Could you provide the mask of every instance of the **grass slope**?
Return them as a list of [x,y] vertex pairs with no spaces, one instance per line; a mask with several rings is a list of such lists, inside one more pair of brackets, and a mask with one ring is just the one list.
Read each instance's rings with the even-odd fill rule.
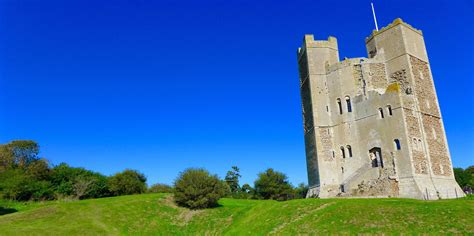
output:
[[146,194],[68,202],[24,203],[0,202],[4,210],[17,208],[18,212],[0,215],[0,235],[96,235],[100,234],[115,235],[131,234],[170,235],[213,235],[217,234],[240,235],[254,235],[277,234],[284,235],[307,234],[348,233],[405,233],[474,234],[474,199],[466,199],[431,201],[423,201],[404,199],[306,199],[283,202],[256,200],[221,199],[220,207],[204,210],[192,211],[175,206],[171,194]]

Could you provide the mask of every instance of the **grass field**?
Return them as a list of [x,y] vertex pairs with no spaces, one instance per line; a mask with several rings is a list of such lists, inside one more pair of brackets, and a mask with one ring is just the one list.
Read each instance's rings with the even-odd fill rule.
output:
[[171,194],[145,194],[108,198],[66,202],[58,201],[39,203],[0,202],[0,235],[121,235],[125,234],[174,235],[264,235],[268,234],[291,235],[297,234],[358,233],[396,233],[459,234],[474,235],[474,198],[453,200],[425,201],[402,199],[306,199],[281,202],[262,200],[249,200],[221,199],[220,207],[204,210],[192,211],[174,205]]

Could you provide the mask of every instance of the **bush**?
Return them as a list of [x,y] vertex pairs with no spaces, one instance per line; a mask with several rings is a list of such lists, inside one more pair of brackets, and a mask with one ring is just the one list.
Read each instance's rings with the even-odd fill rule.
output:
[[257,198],[278,200],[280,201],[294,198],[293,188],[287,179],[286,175],[280,172],[272,170],[271,168],[259,174],[257,179],[255,182],[255,194]]
[[49,181],[39,180],[33,178],[25,173],[25,171],[21,169],[11,169],[0,173],[0,185],[1,197],[7,199],[22,201],[33,200],[48,200],[53,199],[53,192],[51,184]]
[[157,183],[159,184],[155,184],[148,188],[148,193],[169,193],[173,192],[173,188],[170,186],[166,184],[161,184]]
[[59,198],[66,197],[72,197],[77,199],[96,198],[111,196],[108,188],[107,177],[101,174],[81,168],[70,167],[70,166],[62,162],[60,165],[54,167],[51,172],[51,181],[55,187],[55,191]]
[[218,205],[218,200],[230,192],[228,185],[223,181],[222,181],[215,175],[210,175],[209,172],[203,169],[196,169],[190,168],[181,173],[176,180],[174,184],[174,196],[177,204],[188,208],[195,209],[214,207]]
[[111,192],[114,196],[124,195],[137,194],[143,193],[147,190],[146,181],[146,177],[141,173],[135,170],[126,169],[122,172],[116,174],[110,177],[108,182],[109,184],[109,188]]

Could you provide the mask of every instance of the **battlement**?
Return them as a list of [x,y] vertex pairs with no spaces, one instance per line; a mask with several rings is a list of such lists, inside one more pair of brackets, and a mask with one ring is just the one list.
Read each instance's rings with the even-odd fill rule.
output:
[[366,44],[376,36],[394,27],[399,25],[403,25],[417,33],[421,35],[422,37],[422,31],[417,29],[405,22],[400,18],[398,18],[393,21],[393,22],[386,26],[381,28],[379,31],[375,30],[373,30],[371,34],[365,39]]
[[303,42],[304,47],[309,48],[328,48],[336,50],[338,50],[338,47],[337,40],[335,37],[331,36],[329,36],[327,40],[314,40],[314,35],[310,34],[306,34],[304,38],[304,44]]

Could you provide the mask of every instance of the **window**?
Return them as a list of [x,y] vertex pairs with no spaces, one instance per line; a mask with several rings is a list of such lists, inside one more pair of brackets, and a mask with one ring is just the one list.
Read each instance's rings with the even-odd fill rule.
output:
[[344,147],[342,146],[340,147],[341,151],[342,158],[346,158],[345,153]]
[[336,152],[332,151],[332,157],[335,158],[335,153]]
[[387,107],[388,113],[391,117],[393,115],[391,105],[388,105]]
[[380,118],[382,118],[383,120],[384,116],[383,109],[381,108],[379,108],[379,114]]
[[341,170],[343,174],[344,172],[344,167],[341,167]]
[[346,100],[347,107],[347,111],[350,112],[352,112],[351,100],[349,96],[346,96],[345,100]]
[[383,169],[383,162],[381,148],[375,147],[376,148],[372,148],[369,152],[369,155],[372,166],[373,167],[382,167]]
[[349,157],[352,157],[353,156],[352,151],[352,149],[350,145],[346,145],[348,146],[345,148],[347,148]]
[[329,111],[329,106],[326,106],[326,109],[328,113]]
[[401,145],[399,139],[395,139],[394,141],[396,150],[401,150]]
[[342,106],[341,99],[339,98],[337,98],[337,101],[339,109],[339,113],[342,114],[343,114]]

